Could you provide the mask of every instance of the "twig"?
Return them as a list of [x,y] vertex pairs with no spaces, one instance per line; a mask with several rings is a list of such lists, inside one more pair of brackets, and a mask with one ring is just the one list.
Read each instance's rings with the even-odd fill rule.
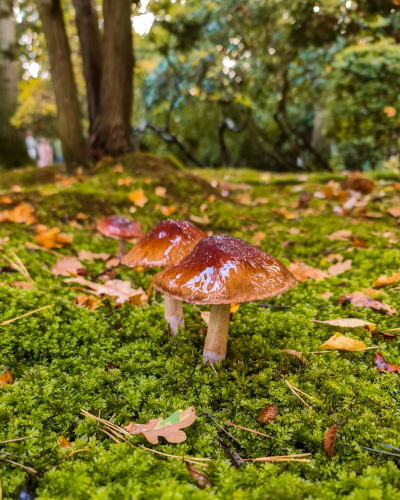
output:
[[372,449],[374,448],[365,447],[360,445],[360,447],[366,450],[375,452],[387,455],[392,456],[400,457],[400,454],[396,454],[380,450]]
[[215,370],[215,368],[211,362],[208,356],[206,356],[208,361],[216,375],[219,376],[218,372]]
[[[306,461],[303,459],[299,460],[295,458],[300,457],[312,456],[311,455],[311,453],[304,453],[302,454],[296,454],[284,456],[278,456],[264,457],[252,458],[244,459],[245,462],[257,462],[272,461],[270,462],[277,461]],[[308,462],[310,462],[310,460],[305,460]]]
[[283,377],[284,381],[288,387],[296,397],[300,399],[308,408],[309,406],[297,393],[288,381]]
[[3,326],[11,323],[17,320],[22,318],[40,311],[48,308],[52,307],[52,305],[48,305],[41,308],[34,310],[22,315],[12,319],[4,321],[0,324],[0,326]]
[[0,444],[4,444],[12,442],[23,441],[21,440],[32,439],[36,437],[34,436],[30,436],[32,437],[25,437],[13,439],[5,441],[1,441]]
[[2,458],[0,458],[1,461],[4,461],[20,467],[25,469],[29,472],[34,473],[40,475],[36,470],[30,467],[26,466],[23,465],[8,459]]
[[90,452],[93,450],[87,449],[77,449],[79,450],[75,450],[70,453],[66,458],[67,459],[69,458],[76,453],[81,452]]
[[400,449],[387,444],[383,443],[379,441],[375,441],[379,444],[381,444],[381,445],[394,450],[396,451],[400,451]]
[[25,244],[28,248],[38,250],[40,250],[56,256],[59,257],[65,257],[63,254],[59,253],[42,246],[37,245],[37,244],[26,241]]
[[224,420],[217,417],[214,417],[219,420],[220,420],[226,424],[239,428],[246,431],[260,435],[264,437],[275,439],[274,437],[270,436],[260,432],[247,428]]
[[3,454],[10,456],[17,457],[15,458],[20,458],[30,460],[28,457],[24,457],[24,456],[17,455],[1,450],[0,449],[0,453]]
[[233,436],[218,423],[211,414],[205,411],[204,412],[205,414],[209,416],[220,429],[224,432],[232,439],[236,442],[243,448],[245,447]]
[[200,465],[203,466],[208,467],[208,464],[204,464],[200,462],[203,460],[204,461],[211,461],[211,459],[209,458],[202,458],[192,457],[178,456],[167,454],[145,447],[142,445],[138,445],[139,448],[146,450],[153,453],[172,458],[180,460],[187,461],[196,465]]

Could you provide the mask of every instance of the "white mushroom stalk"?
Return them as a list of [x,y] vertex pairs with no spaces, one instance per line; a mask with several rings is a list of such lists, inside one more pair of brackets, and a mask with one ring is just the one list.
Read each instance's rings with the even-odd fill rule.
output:
[[209,324],[203,351],[204,361],[206,364],[209,360],[213,365],[222,361],[226,358],[229,325],[230,319],[230,312],[231,304],[212,304],[210,308],[211,311]]
[[178,300],[164,294],[164,316],[168,324],[171,331],[171,335],[175,336],[178,332],[178,327],[184,328],[185,326],[184,318],[182,301]]

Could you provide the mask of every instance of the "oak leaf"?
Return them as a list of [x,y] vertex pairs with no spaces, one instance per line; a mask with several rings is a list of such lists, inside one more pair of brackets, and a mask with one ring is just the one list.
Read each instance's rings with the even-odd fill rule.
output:
[[205,489],[208,487],[210,487],[214,486],[213,482],[203,473],[195,466],[190,463],[186,462],[186,466],[187,470],[192,478],[197,484],[201,489]]
[[101,299],[92,296],[88,296],[84,294],[79,294],[74,300],[74,304],[78,306],[87,308],[90,312],[98,308],[100,304],[98,304]]
[[52,268],[52,273],[56,275],[67,276],[76,275],[78,274],[78,270],[82,268],[82,265],[76,257],[63,257],[58,259],[56,263]]
[[373,285],[376,287],[382,287],[391,285],[398,282],[400,279],[400,274],[398,273],[393,272],[391,276],[384,275],[380,276],[377,280],[375,280]]
[[3,385],[13,384],[14,380],[11,374],[5,366],[3,366],[4,374],[0,374],[0,387],[5,386]]
[[376,352],[375,354],[375,358],[374,362],[376,365],[378,370],[381,371],[386,371],[391,372],[398,371],[400,374],[400,365],[399,365],[392,363],[388,363],[381,352]]
[[59,228],[54,228],[50,229],[40,224],[37,228],[37,233],[35,236],[37,243],[42,246],[49,249],[56,248],[61,248],[70,246],[72,242],[72,237],[60,232]]
[[164,437],[169,443],[180,443],[186,440],[186,434],[181,429],[188,427],[195,421],[195,409],[192,405],[184,411],[180,410],[175,411],[172,415],[165,419],[162,418],[152,419],[146,424],[137,424],[133,422],[125,426],[125,430],[131,434],[141,434],[152,444],[158,444],[158,437]]
[[160,210],[161,212],[164,216],[168,216],[172,214],[176,211],[176,207],[172,205],[170,206],[161,206]]
[[330,320],[324,321],[314,320],[310,320],[314,323],[319,323],[341,328],[352,328],[363,327],[367,329],[367,330],[371,332],[375,331],[375,324],[371,323],[355,318],[338,318]]
[[319,347],[326,349],[330,349],[350,351],[356,351],[365,349],[367,347],[365,343],[351,338],[344,335],[338,332],[337,332],[323,344]]
[[273,403],[270,404],[265,406],[261,411],[258,419],[257,419],[260,424],[267,424],[277,418],[278,414],[277,406]]
[[321,270],[315,269],[298,261],[293,261],[288,267],[289,271],[293,274],[298,281],[303,282],[310,278],[316,280],[323,280],[330,277],[330,275]]
[[347,301],[349,301],[355,306],[369,307],[378,310],[385,310],[389,316],[398,314],[395,308],[387,304],[374,299],[365,294],[361,292],[356,291],[351,293],[345,294],[338,298],[338,302],[341,303]]

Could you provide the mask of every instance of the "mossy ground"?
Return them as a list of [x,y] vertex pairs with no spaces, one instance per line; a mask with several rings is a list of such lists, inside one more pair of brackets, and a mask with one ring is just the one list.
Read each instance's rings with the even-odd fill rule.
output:
[[[399,318],[380,311],[336,304],[338,296],[371,286],[378,276],[398,271],[400,264],[398,245],[376,234],[390,231],[398,238],[400,234],[394,218],[386,214],[386,207],[400,204],[390,180],[381,180],[385,198],[369,203],[368,210],[383,213],[383,219],[357,219],[333,215],[335,201],[314,199],[309,203],[318,215],[301,215],[297,220],[288,220],[271,210],[299,200],[292,187],[299,184],[312,193],[321,189],[332,176],[313,176],[301,182],[293,175],[275,177],[246,170],[208,171],[196,172],[204,178],[248,182],[252,198],[266,197],[271,201],[254,207],[237,204],[232,197],[206,201],[213,188],[179,171],[136,173],[125,159],[123,174],[115,174],[108,166],[86,180],[44,197],[43,192],[55,186],[34,184],[25,178],[22,192],[10,194],[15,201],[24,199],[34,205],[39,222],[58,228],[74,236],[72,248],[59,251],[68,256],[83,248],[95,252],[117,252],[117,242],[104,238],[90,228],[100,214],[117,213],[138,219],[146,231],[165,216],[153,207],[157,203],[177,206],[173,218],[210,217],[203,229],[231,234],[251,242],[254,232],[266,232],[260,247],[286,263],[296,259],[323,270],[329,266],[325,256],[335,252],[353,260],[351,272],[323,281],[303,283],[267,303],[288,306],[292,309],[262,308],[254,304],[242,304],[231,322],[227,358],[218,368],[219,377],[201,360],[204,337],[199,313],[190,305],[184,304],[187,327],[171,340],[163,316],[162,296],[158,293],[148,306],[115,308],[108,298],[96,312],[76,307],[73,301],[78,292],[68,289],[62,278],[52,275],[51,268],[58,258],[43,252],[29,250],[24,243],[33,240],[33,227],[8,223],[1,226],[0,237],[10,237],[4,251],[14,250],[27,267],[37,286],[35,290],[23,290],[0,286],[0,319],[6,320],[51,303],[53,307],[0,328],[0,362],[12,372],[16,383],[0,388],[0,441],[31,435],[32,439],[0,446],[3,451],[26,457],[14,459],[44,474],[31,488],[39,500],[204,499],[313,499],[400,499],[398,459],[363,450],[359,445],[377,448],[376,440],[398,447],[400,434],[398,373],[379,373],[374,364],[374,350],[357,353],[337,352],[318,355],[312,354],[333,332],[309,321],[354,316],[377,324],[377,331],[399,327]],[[133,421],[142,423],[194,404],[198,419],[187,431],[187,441],[175,446],[162,440],[154,449],[176,455],[208,456],[214,460],[206,472],[216,487],[201,491],[190,478],[183,463],[114,442],[99,430],[97,424],[80,416],[80,408],[107,419],[115,414],[114,422],[121,425]],[[214,438],[218,436],[234,445],[204,414],[204,410],[241,425],[275,436],[274,441],[233,427],[228,428],[244,447],[235,446],[242,458],[312,452],[312,463],[250,464],[234,469]],[[0,476],[4,499],[15,499],[26,478],[25,470],[0,461]],[[388,361],[400,363],[399,344],[362,331],[346,332],[370,346],[386,344],[385,355]],[[322,441],[327,429],[349,414],[340,430],[332,462],[327,458]],[[349,241],[330,241],[325,236],[339,229],[351,229],[354,235],[365,239],[370,248],[349,248]],[[139,272],[120,267],[119,276],[146,290],[155,271]],[[263,429],[256,420],[262,407],[272,401],[278,406],[279,417]],[[142,187],[149,202],[130,215],[128,193]],[[314,398],[307,407],[289,391],[281,375]],[[62,435],[74,443],[74,449],[91,449],[66,458],[70,451],[60,448],[58,439]],[[302,351],[310,363],[306,367],[281,352],[283,348]],[[400,310],[400,294],[391,290],[383,300]],[[67,224],[80,211],[89,217],[76,228]],[[164,200],[154,194],[155,186],[166,186],[171,199]],[[1,273],[0,281],[23,280],[21,275]],[[117,179],[131,175],[134,179],[131,186],[118,186]],[[101,272],[102,263],[86,265],[93,274]],[[103,365],[110,360],[120,368],[106,372]],[[142,436],[132,436],[131,443],[148,445]],[[329,300],[317,296],[328,290],[334,294]],[[294,227],[301,230],[300,235],[287,232]],[[206,202],[205,213],[198,210]]]

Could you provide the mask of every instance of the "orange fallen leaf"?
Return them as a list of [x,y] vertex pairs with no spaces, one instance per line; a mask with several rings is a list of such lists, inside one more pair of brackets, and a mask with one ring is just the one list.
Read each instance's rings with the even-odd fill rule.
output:
[[400,207],[391,207],[393,208],[389,208],[387,211],[389,214],[396,218],[400,217]]
[[122,173],[123,171],[123,167],[120,165],[116,165],[118,166],[114,166],[112,170],[114,171],[112,172],[118,173]]
[[260,424],[267,424],[277,418],[278,414],[277,408],[275,404],[271,402],[271,404],[265,406],[261,411],[258,419],[257,419]]
[[202,224],[208,224],[210,221],[209,217],[206,215],[202,216],[204,217],[199,217],[194,215],[190,215],[189,218],[191,220],[194,222]]
[[386,371],[391,372],[398,371],[400,374],[400,365],[399,365],[392,363],[388,363],[385,359],[382,353],[378,351],[378,352],[375,353],[375,358],[374,362],[376,365],[378,370],[381,371]]
[[174,206],[161,206],[161,212],[164,216],[168,216],[175,212],[176,211],[176,207]]
[[167,190],[165,187],[159,186],[155,188],[155,193],[157,196],[164,197],[166,196]]
[[323,321],[315,320],[310,320],[314,323],[326,324],[338,328],[355,328],[362,327],[366,329],[371,332],[375,331],[375,324],[361,320],[357,318],[337,318],[330,320]]
[[209,203],[213,203],[215,201],[216,197],[215,195],[209,195],[208,199]]
[[347,301],[349,301],[355,306],[369,307],[378,310],[385,310],[389,316],[398,314],[395,308],[389,305],[372,298],[365,294],[361,292],[356,291],[351,293],[345,294],[338,298],[338,302],[341,303]]
[[398,282],[400,279],[400,274],[398,273],[393,272],[391,276],[384,275],[380,276],[377,280],[374,281],[374,286],[377,287],[383,287],[391,285]]
[[5,386],[3,385],[13,384],[14,380],[11,374],[7,369],[5,366],[3,366],[4,374],[0,374],[0,387]]
[[62,436],[60,436],[59,440],[59,444],[61,448],[70,448],[74,446],[69,442]]
[[294,219],[298,217],[297,214],[289,212],[289,211],[283,208],[281,209],[277,209],[273,208],[272,211],[278,214],[283,216],[287,219],[290,220]]
[[341,230],[335,232],[330,235],[327,236],[327,238],[333,241],[334,240],[346,240],[350,238],[352,233],[352,231],[348,230]]
[[117,184],[120,185],[129,186],[131,185],[133,181],[132,177],[128,177],[124,178],[118,179]]
[[333,293],[327,290],[323,294],[319,294],[318,296],[319,298],[328,299],[333,296]]
[[315,269],[302,263],[298,261],[293,261],[288,267],[289,271],[293,274],[298,281],[303,282],[310,278],[316,280],[323,280],[330,277],[330,275],[321,270]]
[[261,246],[261,244],[260,242],[267,236],[266,233],[262,232],[258,232],[254,234],[252,240],[253,238],[253,245],[257,246]]
[[329,349],[351,351],[356,351],[365,349],[367,347],[365,343],[351,338],[344,335],[338,332],[337,332],[323,344],[320,347],[324,349]]
[[22,289],[34,289],[34,287],[32,283],[19,281],[14,281],[9,285],[12,287]]
[[365,248],[369,248],[369,246],[364,239],[360,238],[351,238],[352,242],[351,245],[352,247]]
[[334,260],[337,260],[337,262],[342,262],[343,260],[343,256],[340,254],[329,254],[326,258],[327,261],[330,262]]
[[12,199],[8,196],[0,196],[0,203],[5,204],[11,204],[13,203]]
[[366,294],[372,297],[373,296],[377,294],[384,295],[384,296],[388,296],[389,295],[385,292],[381,290],[377,290],[370,288],[365,288],[364,290]]
[[78,220],[85,220],[89,217],[87,215],[81,212],[80,212],[76,214],[75,218]]
[[384,113],[386,114],[388,118],[391,118],[395,116],[396,114],[397,113],[395,108],[391,106],[386,106],[384,109]]
[[84,294],[79,294],[74,300],[74,304],[80,307],[84,307],[88,309],[89,311],[93,311],[99,307],[99,304],[98,304],[101,299],[92,296],[88,296]]
[[9,211],[6,210],[0,213],[0,222],[10,222],[31,224],[37,222],[36,218],[34,216],[34,207],[27,203],[21,203]]
[[148,200],[144,194],[143,189],[138,189],[128,195],[129,199],[133,202],[135,206],[139,207],[143,207],[147,202]]
[[235,197],[235,201],[236,201],[241,204],[246,205],[251,205],[253,202],[250,194],[236,194]]
[[37,231],[35,237],[39,245],[49,249],[56,248],[61,248],[70,246],[72,242],[72,237],[60,232],[59,228],[54,228],[50,229],[45,226],[41,225],[37,227]]

